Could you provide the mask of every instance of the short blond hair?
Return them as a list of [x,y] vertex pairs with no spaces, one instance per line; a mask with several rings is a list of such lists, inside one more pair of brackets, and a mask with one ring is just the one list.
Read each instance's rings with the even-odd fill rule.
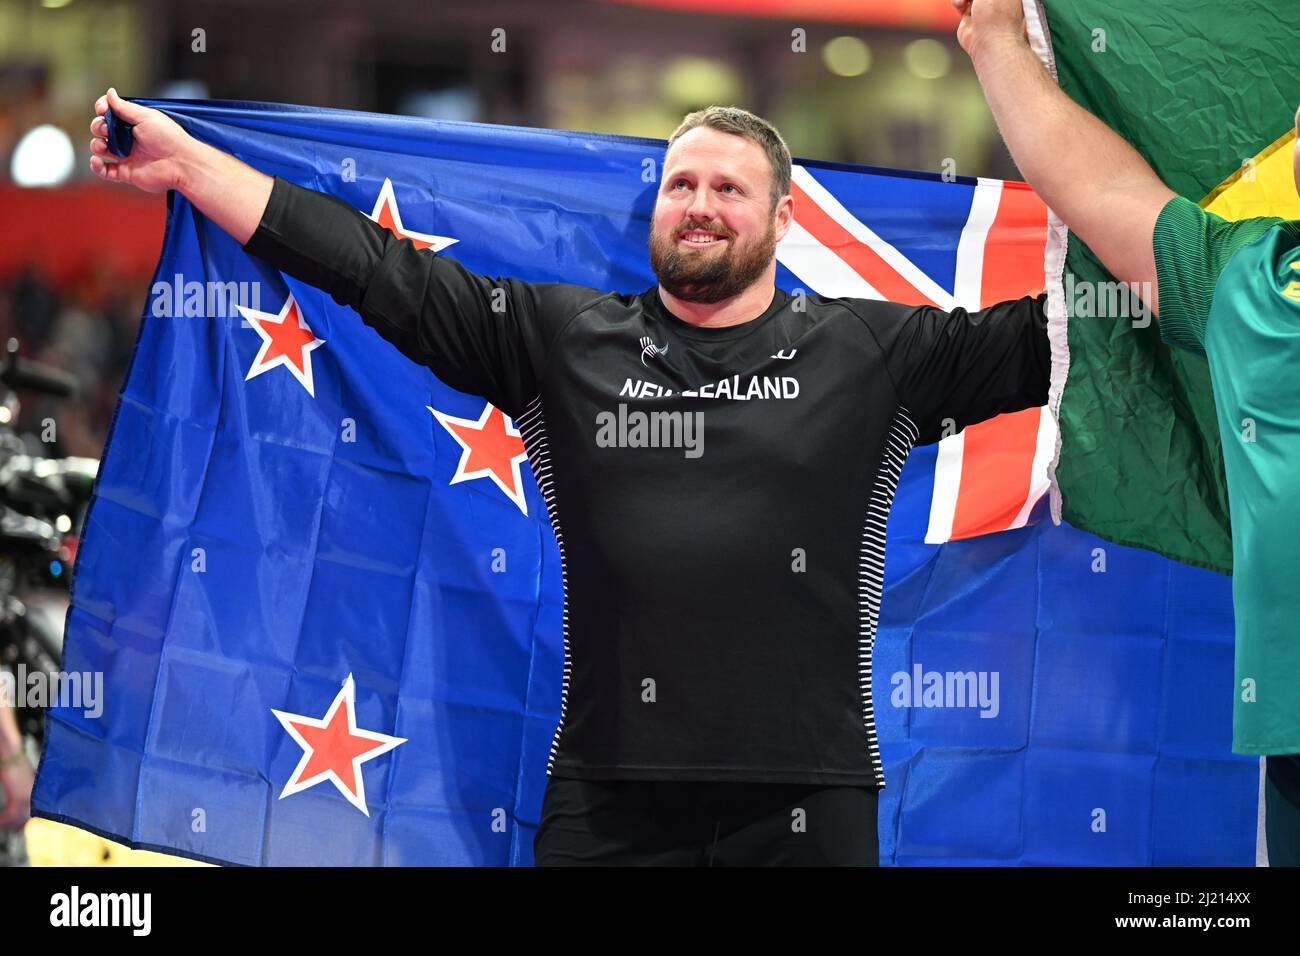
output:
[[752,140],[762,147],[773,171],[773,181],[771,193],[771,205],[774,210],[782,197],[789,193],[791,185],[791,156],[785,141],[774,126],[759,116],[742,108],[731,106],[711,106],[686,115],[668,141],[668,148],[687,132],[703,126]]

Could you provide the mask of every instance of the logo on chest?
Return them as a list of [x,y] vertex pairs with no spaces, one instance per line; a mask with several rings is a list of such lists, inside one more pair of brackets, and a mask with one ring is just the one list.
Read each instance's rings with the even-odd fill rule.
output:
[[641,364],[645,367],[647,358],[654,358],[666,354],[669,346],[666,344],[662,347],[655,345],[649,336],[644,336],[640,338],[641,355]]
[[[1279,293],[1283,296],[1295,302],[1300,302],[1300,280],[1292,280],[1285,288],[1279,289]],[[1289,264],[1289,268],[1293,270],[1300,271],[1300,261],[1296,261]]]

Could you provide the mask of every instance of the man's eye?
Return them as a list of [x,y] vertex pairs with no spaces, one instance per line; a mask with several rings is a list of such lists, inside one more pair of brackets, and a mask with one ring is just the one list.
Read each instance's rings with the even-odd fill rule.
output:
[[679,186],[686,181],[682,179],[677,179],[673,184],[674,189]]
[[738,188],[732,184],[729,183],[724,185],[723,189],[730,189],[734,190],[738,192]]

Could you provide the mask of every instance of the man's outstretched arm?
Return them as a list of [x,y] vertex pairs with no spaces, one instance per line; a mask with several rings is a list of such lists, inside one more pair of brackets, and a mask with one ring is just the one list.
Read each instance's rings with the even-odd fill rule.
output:
[[[92,169],[101,179],[128,184],[149,192],[178,191],[250,253],[281,272],[326,292],[338,303],[354,309],[364,321],[412,361],[427,367],[453,388],[485,397],[508,414],[518,414],[538,391],[538,374],[559,325],[600,292],[564,283],[527,282],[472,273],[453,257],[417,248],[409,238],[400,238],[337,197],[268,176],[230,155],[195,139],[163,112],[121,99],[112,89],[96,103],[96,118],[92,122]],[[108,107],[133,127],[134,144],[129,156],[118,160],[108,152],[104,114]]]
[[1119,280],[1139,283],[1148,307],[1158,313],[1158,291],[1152,236],[1158,215],[1175,193],[1164,184],[1141,155],[1120,136],[1067,96],[1058,86],[1028,44],[1021,0],[952,0],[963,16],[957,39],[970,56],[1007,146],[1026,181]]

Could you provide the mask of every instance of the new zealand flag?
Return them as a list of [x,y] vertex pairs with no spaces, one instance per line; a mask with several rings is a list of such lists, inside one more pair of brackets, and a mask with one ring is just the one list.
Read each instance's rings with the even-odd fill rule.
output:
[[[563,594],[559,551],[515,423],[481,398],[453,391],[326,295],[268,268],[173,192],[162,254],[101,469],[74,573],[64,670],[104,673],[103,715],[53,709],[34,799],[35,814],[81,826],[122,842],[226,864],[529,864],[561,696]],[[873,669],[878,722],[889,784],[880,801],[883,863],[1239,864],[1254,860],[1258,763],[1230,754],[1232,618],[1229,580],[1037,520],[1056,434],[1050,413],[1030,409],[915,451],[903,473],[890,523],[886,583]],[[340,197],[395,232],[456,258],[473,272],[639,293],[654,284],[646,247],[663,141],[243,103],[150,101],[196,136],[264,171]],[[784,289],[972,307],[1042,289],[1048,225],[1042,204],[1021,185],[796,161],[795,225],[778,249],[777,284]],[[936,674],[997,675],[980,707],[928,707]]]

